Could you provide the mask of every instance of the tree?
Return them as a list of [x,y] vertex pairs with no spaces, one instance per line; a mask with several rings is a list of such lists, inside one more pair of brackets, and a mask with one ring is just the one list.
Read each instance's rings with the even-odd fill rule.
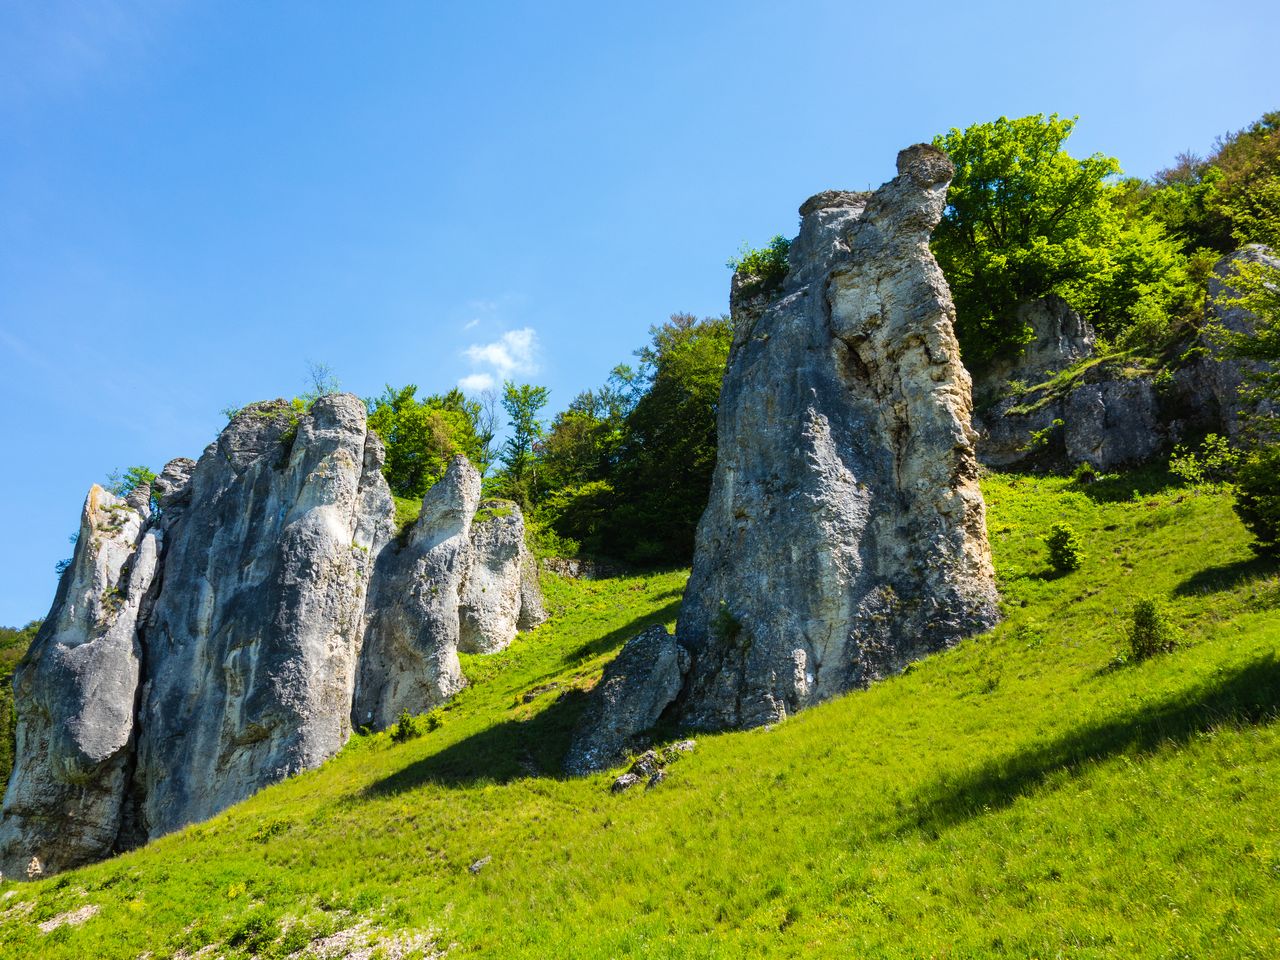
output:
[[544,433],[538,414],[548,401],[549,388],[505,381],[503,388],[502,404],[507,413],[511,434],[504,445],[501,457],[503,468],[497,486],[504,495],[519,502],[524,509],[530,509],[537,500],[537,474],[536,445]]
[[458,389],[417,400],[417,385],[410,384],[399,389],[386,385],[383,396],[366,401],[369,427],[377,432],[386,448],[383,472],[394,494],[401,498],[420,499],[443,474],[450,459],[457,454],[466,455],[483,474],[488,465],[488,447],[492,434],[486,436],[479,427],[482,414],[481,404],[467,399]]
[[1148,328],[1159,325],[1185,296],[1186,279],[1177,247],[1150,218],[1127,218],[1110,179],[1120,172],[1117,160],[1098,154],[1076,160],[1062,148],[1076,122],[1053,114],[978,124],[935,137],[934,144],[947,152],[956,168],[943,217],[933,236],[933,250],[951,286],[957,313],[956,329],[967,365],[979,369],[1000,357],[1016,356],[1033,335],[1014,318],[1018,303],[1056,293],[1087,315],[1106,334],[1120,333],[1140,317]]
[[651,343],[639,352],[642,374],[650,385],[627,417],[612,476],[618,504],[610,520],[607,539],[614,553],[637,562],[673,563],[686,561],[692,554],[696,526],[706,506],[716,459],[717,432],[716,423],[720,391],[733,333],[732,322],[728,316],[700,320],[689,314],[674,314],[667,323],[651,328]]

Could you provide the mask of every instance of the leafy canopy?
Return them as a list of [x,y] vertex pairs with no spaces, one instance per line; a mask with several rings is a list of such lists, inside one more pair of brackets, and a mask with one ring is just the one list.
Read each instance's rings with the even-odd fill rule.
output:
[[1086,314],[1105,333],[1114,334],[1140,320],[1158,327],[1182,295],[1186,282],[1178,249],[1153,220],[1130,220],[1112,200],[1116,188],[1109,180],[1119,173],[1118,161],[1099,153],[1078,160],[1062,149],[1076,122],[1053,114],[981,123],[935,137],[934,144],[948,153],[956,169],[943,218],[934,234],[932,248],[951,286],[957,313],[957,332],[968,366],[981,368],[997,358],[1016,356],[1033,334],[1014,317],[1018,303],[1055,294]]
[[457,454],[465,455],[482,472],[487,469],[492,432],[484,426],[482,404],[468,398],[456,388],[445,393],[417,399],[417,386],[412,384],[399,388],[386,386],[383,395],[366,401],[369,427],[377,432],[387,449],[383,472],[394,496],[419,500],[442,475],[450,459]]

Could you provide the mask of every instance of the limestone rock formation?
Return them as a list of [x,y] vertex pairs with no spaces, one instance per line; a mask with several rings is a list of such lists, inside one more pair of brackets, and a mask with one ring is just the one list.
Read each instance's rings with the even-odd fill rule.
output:
[[96,859],[112,849],[121,824],[126,783],[131,773],[141,654],[135,626],[155,576],[160,535],[146,526],[149,510],[146,500],[127,503],[94,485],[85,502],[72,564],[62,577],[53,607],[13,679],[17,717],[15,764],[4,805],[4,820],[0,832],[0,868],[7,877],[21,877],[32,856],[37,856],[46,872],[55,872]]
[[[781,292],[762,299],[737,277],[732,296],[735,330],[719,402],[717,463],[708,505],[698,527],[695,556],[674,643],[655,631],[631,640],[608,670],[578,728],[565,768],[578,774],[614,763],[627,739],[665,714],[695,729],[765,725],[817,701],[867,684],[996,621],[997,601],[970,423],[971,384],[959,358],[949,289],[928,247],[954,170],[944,152],[919,144],[898,154],[898,177],[871,194],[829,190],[805,202]],[[691,657],[687,674],[680,663],[681,651]]]
[[625,758],[637,735],[653,727],[680,692],[690,661],[688,653],[663,626],[654,626],[629,640],[615,659],[608,664],[577,729],[564,763],[565,770],[572,775],[582,775],[609,767]]
[[523,518],[519,506],[512,501],[481,501],[471,528],[471,564],[460,596],[458,649],[472,653],[490,653],[506,648],[519,630],[531,629],[546,619],[537,585],[537,564],[525,543]]
[[1032,339],[1016,359],[997,362],[974,385],[975,398],[1004,389],[1011,382],[1020,382],[1032,386],[1079,361],[1093,356],[1096,336],[1092,326],[1062,298],[1054,295],[1039,299],[1024,301],[1017,306],[1015,316],[1017,321],[1030,331]]
[[709,504],[699,524],[694,561],[676,637],[693,658],[678,710],[687,725],[708,728],[763,725],[832,695],[866,685],[996,622],[996,595],[970,423],[970,385],[952,329],[953,309],[948,287],[928,245],[941,214],[953,167],[944,152],[919,144],[898,154],[898,176],[871,195],[831,192],[806,202],[783,290],[753,322],[738,320],[720,399],[717,462]]
[[163,585],[145,632],[149,684],[141,708],[137,785],[148,835],[164,833],[214,813],[281,778],[319,764],[342,746],[350,734],[350,706],[371,560],[390,537],[391,498],[381,473],[381,443],[366,431],[364,405],[350,394],[318,399],[309,416],[300,418],[283,402],[255,405],[241,412],[197,463],[191,476],[189,502],[172,530],[164,560]]
[[463,457],[452,459],[443,478],[427,492],[419,518],[409,531],[404,545],[390,547],[380,559],[353,706],[355,723],[381,729],[391,724],[403,709],[416,713],[444,702],[465,685],[458,661],[459,615],[460,597],[471,560],[470,536],[472,520],[480,501],[481,476]]
[[[973,423],[979,433],[978,452],[982,463],[997,468],[1035,466],[1071,467],[1086,461],[1102,471],[1139,464],[1163,457],[1174,444],[1211,432],[1234,438],[1239,433],[1246,402],[1240,392],[1251,365],[1225,357],[1211,336],[1201,333],[1177,351],[1189,359],[1161,383],[1152,372],[1127,368],[1124,360],[1093,364],[1069,382],[1033,385],[1029,377],[1020,378],[1036,389],[1009,396],[1007,379],[990,373],[974,391],[981,408]],[[1236,333],[1253,330],[1254,316],[1230,300],[1235,295],[1229,281],[1238,263],[1261,263],[1280,269],[1280,260],[1266,247],[1252,244],[1218,261],[1207,294],[1206,315]],[[1080,339],[1046,337],[1038,350],[1046,369],[1062,369],[1083,358]]]
[[[1232,285],[1232,277],[1239,266],[1245,264],[1261,264],[1272,270],[1280,270],[1280,260],[1270,248],[1260,244],[1250,244],[1218,261],[1208,287],[1209,311],[1215,320],[1228,330],[1235,333],[1253,333],[1256,318],[1242,306],[1231,302],[1239,294]],[[1215,405],[1222,434],[1235,438],[1242,428],[1241,414],[1247,413],[1247,402],[1241,395],[1241,388],[1253,366],[1247,362],[1224,358],[1217,343],[1208,342],[1208,355],[1200,360],[1202,371],[1197,379],[1206,387]]]
[[400,543],[394,536],[394,506],[381,470],[384,454],[380,439],[367,428],[364,404],[352,395],[321,397],[305,415],[281,400],[242,409],[198,461],[171,460],[152,486],[121,501],[95,486],[86,501],[76,551],[44,626],[15,678],[19,743],[0,825],[0,870],[13,877],[35,856],[49,873],[95,859],[204,818],[292,773],[317,765],[341,748],[356,721],[384,727],[402,709],[423,713],[462,686],[456,651],[467,583],[480,584],[467,600],[466,615],[484,625],[487,648],[496,649],[543,614],[518,512],[499,527],[472,523],[479,501],[479,476],[462,458],[426,496],[421,516]]

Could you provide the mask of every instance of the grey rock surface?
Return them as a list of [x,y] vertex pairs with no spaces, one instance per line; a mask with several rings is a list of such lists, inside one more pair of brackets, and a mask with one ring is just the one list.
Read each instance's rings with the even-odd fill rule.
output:
[[945,153],[919,144],[898,155],[899,176],[871,195],[829,192],[807,203],[782,292],[756,317],[735,317],[735,334],[720,399],[718,459],[709,504],[700,522],[693,567],[676,634],[693,659],[677,712],[692,727],[756,726],[902,669],[909,662],[996,622],[996,597],[970,420],[971,388],[952,329],[953,309],[947,285],[928,247],[953,169]]
[[1081,384],[1066,396],[1062,418],[1067,460],[1071,464],[1089,463],[1099,470],[1110,470],[1120,466],[1145,462],[1155,456],[1164,445],[1164,433],[1156,390],[1149,377]]
[[472,653],[490,653],[503,649],[511,643],[518,631],[531,629],[546,619],[537,582],[536,562],[525,543],[525,529],[522,513],[518,505],[511,501],[488,500],[480,502],[470,533],[470,563],[460,592],[458,650]]
[[159,548],[158,532],[147,529],[147,498],[134,506],[94,485],[85,500],[71,566],[63,573],[52,609],[13,679],[17,717],[15,764],[5,797],[0,832],[0,870],[8,877],[21,877],[34,857],[48,874],[98,859],[113,852],[122,820],[135,731],[134,717],[140,677],[141,651],[136,634],[137,622],[155,577]]
[[[1241,396],[1241,387],[1246,385],[1248,375],[1259,368],[1258,364],[1224,357],[1221,348],[1210,340],[1207,345],[1210,353],[1202,359],[1201,383],[1206,386],[1216,406],[1221,434],[1236,438],[1243,427],[1242,414],[1247,414],[1252,407],[1247,398]],[[1238,267],[1245,264],[1259,264],[1274,270],[1280,270],[1280,259],[1267,247],[1260,244],[1251,244],[1219,260],[1207,288],[1208,311],[1214,320],[1233,333],[1253,333],[1256,319],[1247,309],[1232,302],[1239,294],[1232,284],[1232,279]]]
[[[380,447],[370,447],[363,403],[348,394],[318,399],[307,416],[300,416],[282,401],[251,405],[240,412],[200,459],[191,475],[186,508],[169,532],[161,592],[146,628],[147,683],[141,706],[136,786],[146,835],[155,836],[209,816],[270,783],[318,764],[342,747],[350,733],[350,707],[371,562],[390,535],[391,500],[380,472]],[[381,515],[365,516],[371,503]]]
[[352,710],[356,724],[382,729],[394,722],[402,710],[419,714],[445,701],[465,685],[457,655],[460,632],[459,606],[472,555],[470,539],[473,518],[480,502],[480,475],[463,456],[452,459],[443,477],[425,495],[420,516],[408,531],[403,545],[393,544],[380,556]]
[[[1171,378],[1161,386],[1151,373],[1124,369],[1123,362],[1105,362],[1089,367],[1077,381],[1063,388],[1042,389],[1015,396],[997,397],[1008,383],[998,375],[988,375],[974,396],[987,401],[973,422],[979,433],[978,454],[984,464],[995,468],[1037,466],[1071,467],[1086,461],[1102,471],[1132,466],[1164,457],[1173,445],[1209,432],[1237,438],[1252,401],[1240,391],[1256,364],[1227,357],[1211,335],[1201,334],[1186,346],[1194,359],[1173,369]],[[1280,260],[1267,247],[1254,244],[1219,260],[1207,292],[1206,316],[1235,333],[1252,333],[1256,318],[1232,300],[1236,294],[1230,280],[1239,263],[1258,263],[1280,270]],[[1082,350],[1080,339],[1066,338],[1061,341],[1063,359]],[[1036,443],[1035,434],[1048,430],[1048,443]],[[1049,356],[1055,350],[1048,338]]]
[[678,695],[689,667],[689,655],[662,626],[654,626],[628,640],[614,660],[608,664],[598,685],[591,691],[587,706],[576,728],[564,765],[567,773],[577,776],[605,769],[623,760],[636,744],[636,737],[656,724]]
[[84,507],[77,549],[44,626],[15,678],[19,747],[0,825],[0,869],[15,877],[34,857],[48,874],[107,855],[207,817],[271,783],[322,762],[342,748],[356,722],[388,726],[401,709],[423,713],[462,687],[457,650],[466,584],[475,588],[465,607],[493,650],[545,616],[518,510],[503,521],[473,524],[481,483],[473,467],[460,457],[425,498],[422,515],[399,541],[394,536],[394,505],[382,473],[384,445],[367,427],[364,402],[349,394],[320,397],[306,413],[280,399],[243,408],[196,462],[182,457],[167,464],[153,485],[121,500],[94,486]]
[[1032,386],[1079,361],[1093,356],[1096,336],[1090,324],[1063,299],[1055,295],[1022,302],[1016,307],[1015,318],[1031,332],[1033,339],[1025,345],[1023,352],[1015,359],[996,363],[984,375],[981,381],[974,384],[975,398],[989,392],[998,391],[1014,380]]

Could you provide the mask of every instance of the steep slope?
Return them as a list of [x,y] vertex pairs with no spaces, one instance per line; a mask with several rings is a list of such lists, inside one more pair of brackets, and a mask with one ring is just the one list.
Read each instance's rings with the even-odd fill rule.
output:
[[[1275,568],[1252,559],[1225,494],[1131,474],[1076,490],[1065,480],[996,477],[984,481],[991,544],[1008,618],[998,628],[913,665],[902,675],[752,731],[702,736],[655,789],[610,793],[614,773],[570,781],[555,774],[582,700],[572,691],[590,682],[623,641],[648,625],[674,623],[684,576],[679,572],[639,579],[547,583],[552,621],[490,658],[461,656],[469,686],[416,738],[397,745],[388,734],[357,738],[325,766],[279,784],[214,818],[108,862],[0,893],[0,957],[161,957],[216,943],[212,956],[285,956],[336,930],[358,928],[352,941],[392,935],[421,952],[450,948],[449,956],[869,957],[1274,957],[1280,912],[1280,826],[1273,807],[1280,766],[1280,585]],[[1138,665],[1112,666],[1132,600],[1149,592],[1161,597],[1188,638],[1183,648]],[[1047,571],[1040,537],[1058,519],[1081,531],[1089,557],[1081,571],[1059,578]]]

